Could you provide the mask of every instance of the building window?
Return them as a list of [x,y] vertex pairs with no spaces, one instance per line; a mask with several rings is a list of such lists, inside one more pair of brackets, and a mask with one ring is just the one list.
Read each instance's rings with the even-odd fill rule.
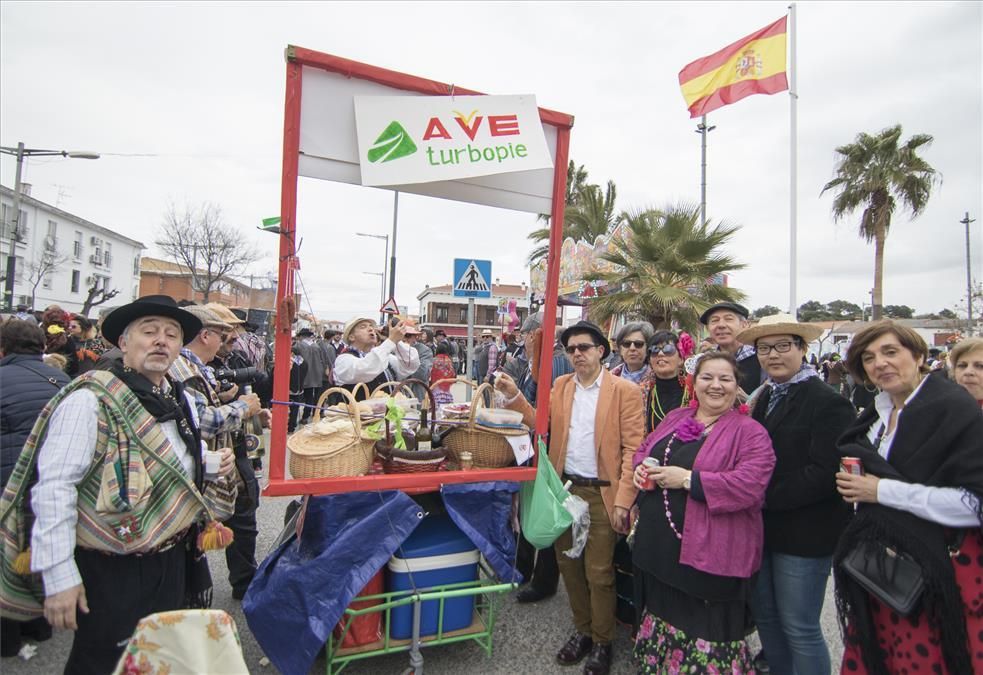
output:
[[47,231],[47,235],[53,237],[57,236],[57,222],[52,220],[48,220]]
[[[12,238],[14,227],[12,205],[2,204],[0,207],[0,238],[7,239]],[[19,237],[19,241],[24,241],[28,231],[27,211],[20,209],[20,217],[17,224]]]
[[71,293],[79,293],[80,289],[80,270],[72,270],[71,287]]
[[82,257],[82,232],[78,231],[75,231],[75,240],[73,244],[73,256],[75,260],[79,261]]
[[459,310],[459,323],[463,324],[467,323],[467,308],[462,306]]
[[45,274],[42,280],[42,287],[46,289],[51,289],[53,280],[50,272]]
[[133,272],[134,276],[140,276],[140,255],[135,255],[133,262]]
[[15,262],[16,266],[15,271],[15,282],[22,282],[24,279],[25,259],[21,256],[15,256]]
[[448,306],[436,306],[435,309],[435,323],[448,323]]
[[485,309],[486,325],[495,325],[497,322],[497,307],[487,307],[483,309]]
[[112,246],[110,242],[106,242],[103,260],[105,266],[110,267],[112,263]]

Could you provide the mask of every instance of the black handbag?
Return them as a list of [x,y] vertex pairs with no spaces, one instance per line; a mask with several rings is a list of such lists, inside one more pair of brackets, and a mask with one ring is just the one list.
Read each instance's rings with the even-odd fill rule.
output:
[[886,606],[904,616],[909,616],[915,611],[924,589],[924,579],[921,565],[908,555],[885,545],[869,541],[861,541],[842,559],[841,566],[846,573],[863,588]]

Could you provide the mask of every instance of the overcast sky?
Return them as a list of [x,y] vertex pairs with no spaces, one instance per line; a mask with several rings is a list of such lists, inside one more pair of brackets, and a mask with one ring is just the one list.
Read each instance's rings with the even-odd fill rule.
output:
[[[617,182],[620,210],[700,200],[700,140],[679,91],[677,73],[684,65],[774,21],[786,12],[787,3],[369,3],[50,3],[4,1],[0,7],[0,143],[36,148],[93,150],[104,154],[101,160],[33,159],[23,175],[36,197],[147,244],[149,256],[167,203],[219,203],[228,221],[270,252],[250,270],[261,275],[276,271],[276,237],[254,230],[261,218],[279,214],[285,45],[292,44],[493,94],[535,94],[539,105],[575,115],[570,155],[596,183]],[[981,212],[983,185],[983,15],[979,2],[832,3],[798,3],[799,300],[869,302],[874,250],[856,236],[859,215],[834,225],[830,216],[831,197],[818,194],[833,173],[835,147],[900,122],[907,136],[926,132],[936,139],[923,155],[944,177],[923,215],[914,221],[897,212],[886,247],[884,304],[909,304],[921,313],[955,306],[965,294],[964,212],[973,217],[973,274],[982,277]],[[788,306],[789,96],[750,97],[710,114],[708,216],[743,226],[729,253],[749,265],[730,280],[748,294],[748,306]],[[392,192],[301,178],[299,192],[302,279],[317,315],[334,319],[377,309],[379,279],[362,273],[382,271],[383,242],[354,236],[353,231],[388,233],[392,224]],[[528,282],[526,234],[536,226],[533,215],[401,194],[398,238],[397,301],[414,309],[423,286],[450,283],[454,257],[490,258],[502,283]],[[15,162],[4,154],[1,181],[12,187]]]

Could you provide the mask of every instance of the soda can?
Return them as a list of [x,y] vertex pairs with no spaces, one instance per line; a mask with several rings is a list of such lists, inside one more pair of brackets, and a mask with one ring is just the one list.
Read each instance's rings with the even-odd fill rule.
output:
[[854,475],[863,476],[864,474],[863,461],[856,457],[843,457],[840,464],[841,468],[841,471]]
[[650,457],[643,460],[642,465],[648,474],[644,485],[646,490],[654,490],[657,486],[655,482],[655,478],[650,474],[655,468],[661,467],[659,460],[652,457]]

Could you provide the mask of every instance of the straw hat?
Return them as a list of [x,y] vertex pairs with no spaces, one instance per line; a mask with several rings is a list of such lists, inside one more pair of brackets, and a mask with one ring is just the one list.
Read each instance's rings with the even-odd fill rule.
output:
[[346,324],[342,333],[342,338],[346,343],[350,342],[351,333],[357,325],[363,322],[367,322],[371,323],[373,327],[376,327],[376,323],[373,318],[363,317],[356,317],[349,320]]
[[807,343],[818,338],[824,330],[820,327],[810,324],[798,322],[790,313],[780,313],[764,317],[755,325],[744,330],[734,337],[740,343],[753,345],[759,338],[771,335],[795,335],[800,337]]

